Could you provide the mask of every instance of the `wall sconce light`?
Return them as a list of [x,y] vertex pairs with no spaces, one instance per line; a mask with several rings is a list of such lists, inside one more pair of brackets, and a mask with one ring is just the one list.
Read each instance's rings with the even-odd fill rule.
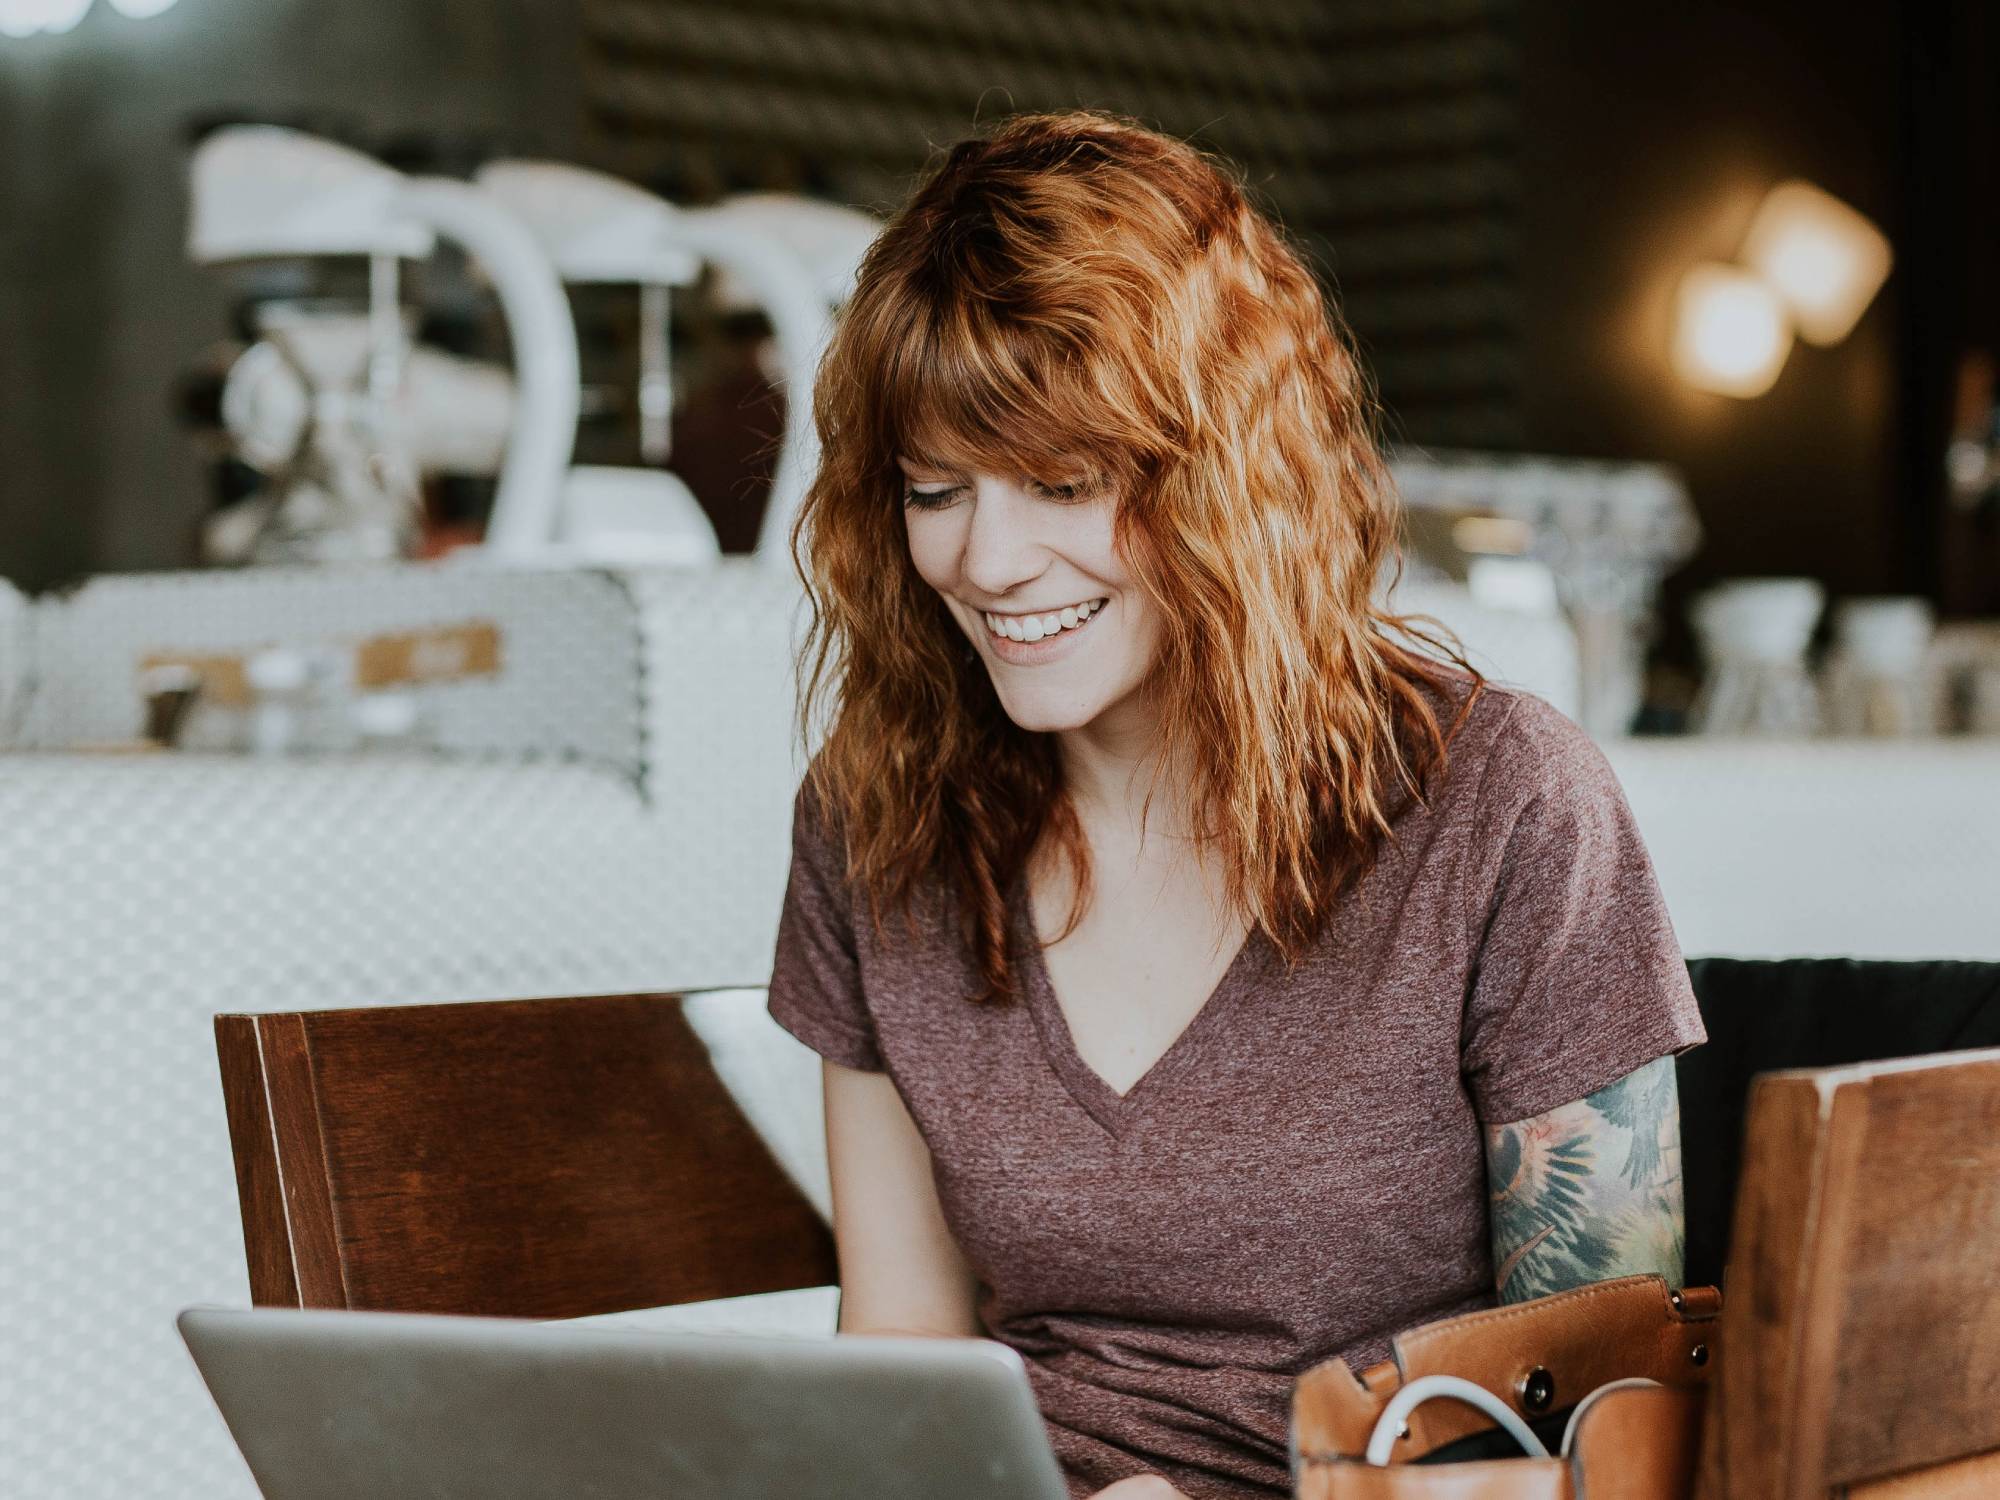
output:
[[[0,0],[0,36],[19,39],[41,34],[62,34],[74,29],[92,7],[93,0]],[[112,8],[125,17],[143,20],[160,14],[175,4],[177,0],[111,0]]]
[[1679,285],[1673,364],[1683,379],[1701,389],[1746,398],[1763,394],[1774,382],[1793,344],[1793,332],[1784,302],[1758,274],[1724,263],[1706,262],[1689,269]]
[[1833,345],[1847,336],[1888,275],[1893,257],[1887,238],[1863,215],[1809,183],[1790,178],[1771,189],[1756,212],[1736,266],[1707,261],[1688,270],[1679,286],[1672,362],[1682,378],[1698,388],[1740,397],[1760,395],[1772,386],[1797,336],[1817,345]]
[[91,0],[0,0],[0,35],[21,38],[40,33],[61,34],[73,29],[90,7]]
[[1774,187],[1761,205],[1749,231],[1740,259],[1774,286],[1789,305],[1800,337],[1816,345],[1833,345],[1846,337],[1889,273],[1893,257],[1888,240],[1868,219],[1836,198],[1796,178]]

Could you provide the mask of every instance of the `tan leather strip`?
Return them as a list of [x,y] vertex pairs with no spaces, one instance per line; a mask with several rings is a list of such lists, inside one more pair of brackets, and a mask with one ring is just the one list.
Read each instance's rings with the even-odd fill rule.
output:
[[1720,1316],[1722,1303],[1721,1292],[1718,1287],[1706,1286],[1682,1289],[1683,1316],[1694,1321],[1714,1319]]
[[1577,1500],[1684,1500],[1692,1493],[1704,1403],[1703,1393],[1693,1389],[1629,1388],[1610,1391],[1588,1403],[1577,1418],[1571,1451],[1572,1480]]
[[1853,1485],[1846,1492],[1849,1500],[1987,1500],[2000,1493],[2000,1451],[1993,1451],[1881,1479]]
[[1361,1456],[1377,1419],[1400,1382],[1393,1364],[1383,1362],[1356,1376],[1343,1361],[1335,1359],[1310,1368],[1295,1384],[1292,1395],[1292,1418],[1297,1450],[1304,1456]]
[[1421,1466],[1399,1465],[1372,1467],[1357,1460],[1339,1459],[1307,1466],[1301,1476],[1296,1500],[1573,1500],[1566,1466],[1558,1460],[1515,1459]]
[[[1548,1410],[1573,1405],[1599,1386],[1620,1378],[1644,1377],[1672,1385],[1703,1385],[1714,1363],[1716,1322],[1713,1317],[1688,1317],[1684,1306],[1677,1310],[1662,1278],[1644,1275],[1595,1284],[1527,1303],[1499,1307],[1411,1331],[1395,1341],[1395,1354],[1405,1382],[1432,1373],[1456,1374],[1486,1388],[1530,1416],[1520,1396],[1530,1373],[1539,1367],[1553,1377],[1554,1391]],[[1412,1419],[1409,1452],[1419,1455],[1490,1424],[1465,1405],[1428,1402]]]
[[[1293,1415],[1298,1451],[1305,1456],[1359,1455],[1386,1400],[1401,1384],[1427,1374],[1452,1374],[1481,1385],[1527,1415],[1520,1392],[1531,1370],[1546,1368],[1555,1385],[1548,1410],[1571,1406],[1608,1381],[1637,1376],[1676,1386],[1702,1387],[1716,1361],[1720,1298],[1712,1289],[1690,1289],[1676,1309],[1664,1280],[1649,1274],[1599,1283],[1524,1303],[1495,1307],[1413,1329],[1395,1340],[1394,1359],[1355,1376],[1336,1360],[1309,1370],[1295,1386]],[[1486,1417],[1459,1403],[1434,1400],[1412,1414],[1410,1437],[1397,1447],[1396,1458],[1406,1461],[1490,1425]]]

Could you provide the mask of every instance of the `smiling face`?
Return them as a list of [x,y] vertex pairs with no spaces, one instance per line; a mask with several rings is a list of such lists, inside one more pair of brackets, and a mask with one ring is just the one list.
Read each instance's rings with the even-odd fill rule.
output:
[[1099,732],[1142,733],[1147,714],[1140,691],[1154,662],[1159,636],[1159,615],[1121,556],[1113,535],[1118,495],[1108,487],[1090,493],[1086,481],[1047,483],[946,470],[899,459],[905,478],[904,513],[912,562],[978,651],[1008,717],[1025,730],[1052,732],[1089,729]]

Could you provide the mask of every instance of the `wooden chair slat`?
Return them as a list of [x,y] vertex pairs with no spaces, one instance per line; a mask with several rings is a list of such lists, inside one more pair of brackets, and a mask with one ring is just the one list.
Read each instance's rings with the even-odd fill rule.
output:
[[828,1284],[837,1279],[830,1234],[730,1098],[672,995],[628,995],[221,1016],[216,1021],[255,1302],[553,1319]]
[[1763,1075],[1752,1089],[1723,1311],[1723,1357],[1712,1387],[1699,1490],[1704,1500],[1821,1500],[1894,1475],[1916,1495],[1926,1470],[1962,1472],[1965,1461],[2000,1449],[2000,1112],[2000,1049],[1850,1067]]
[[302,1306],[294,1268],[274,1132],[271,1125],[255,1016],[225,1015],[216,1017],[216,1036],[226,1114],[231,1137],[252,1299],[257,1305]]

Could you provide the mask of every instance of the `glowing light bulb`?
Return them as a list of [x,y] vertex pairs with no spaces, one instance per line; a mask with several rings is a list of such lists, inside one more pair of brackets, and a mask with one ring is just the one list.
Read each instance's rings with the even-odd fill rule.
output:
[[1841,201],[1802,180],[1792,179],[1774,186],[1760,206],[1746,238],[1741,261],[1759,273],[1786,301],[1801,337],[1814,344],[1830,345],[1846,337],[1887,277],[1893,258],[1888,240],[1871,221]]
[[45,16],[45,0],[0,0],[0,35],[18,39],[35,35],[43,29]]
[[1692,267],[1682,279],[1677,295],[1677,316],[1672,358],[1679,375],[1698,388],[1739,397],[1754,397],[1770,389],[1790,350],[1794,338],[1783,301],[1757,274],[1729,265],[1711,262]]
[[[27,38],[41,33],[60,34],[74,30],[91,8],[93,0],[0,0],[0,37]],[[172,6],[177,0],[112,0],[113,7],[128,18],[145,19],[161,14]]]
[[73,29],[90,9],[92,0],[42,0],[43,19],[41,25],[43,32],[54,34],[63,34]]

